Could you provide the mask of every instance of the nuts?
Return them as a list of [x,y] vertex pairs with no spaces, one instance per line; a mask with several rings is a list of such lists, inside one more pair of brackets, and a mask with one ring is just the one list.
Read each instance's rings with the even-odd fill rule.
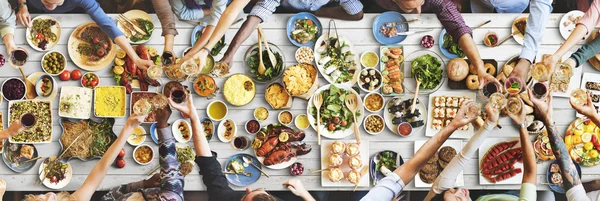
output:
[[298,63],[306,63],[310,64],[313,62],[314,58],[313,51],[311,48],[307,47],[302,47],[298,49],[295,54],[295,59],[296,59]]
[[365,121],[365,129],[370,133],[371,133],[375,134],[380,132],[383,131],[384,126],[384,122],[381,116],[375,115],[371,115],[367,117]]

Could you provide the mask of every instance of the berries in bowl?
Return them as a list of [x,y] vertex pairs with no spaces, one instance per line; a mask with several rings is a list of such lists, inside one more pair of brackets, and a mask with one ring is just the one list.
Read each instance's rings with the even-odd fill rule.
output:
[[84,74],[81,80],[81,83],[83,87],[94,89],[99,83],[99,76],[94,73],[89,72]]
[[298,162],[297,162],[293,164],[292,165],[290,168],[290,173],[295,176],[298,176],[303,174],[304,168],[302,164]]
[[424,36],[421,40],[421,46],[423,46],[425,48],[430,48],[434,46],[434,39],[431,35],[428,35]]

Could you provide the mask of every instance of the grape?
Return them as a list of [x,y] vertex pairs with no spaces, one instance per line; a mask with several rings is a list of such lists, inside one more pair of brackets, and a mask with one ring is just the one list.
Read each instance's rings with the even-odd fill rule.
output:
[[0,67],[2,67],[5,63],[5,59],[4,55],[0,54]]

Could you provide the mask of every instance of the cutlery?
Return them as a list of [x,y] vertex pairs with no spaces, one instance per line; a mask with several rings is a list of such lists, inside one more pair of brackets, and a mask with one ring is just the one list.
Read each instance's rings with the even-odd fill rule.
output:
[[29,99],[33,99],[37,97],[35,86],[32,82],[28,80],[23,71],[22,68],[19,68],[20,72],[23,77],[24,81],[26,85],[26,98]]
[[491,20],[489,20],[485,22],[471,29],[473,30],[481,27],[491,22]]
[[244,162],[247,166],[249,164],[251,165],[257,169],[264,175],[268,178],[270,177],[269,175],[256,165],[253,162],[252,158],[246,157],[248,156],[243,156],[242,158]]
[[506,41],[510,38],[514,36],[515,35],[520,33],[519,30],[517,30],[510,35],[506,37],[496,44],[494,47],[496,47],[500,45]]
[[42,158],[43,157],[39,156],[28,160],[26,160],[20,163],[26,163],[30,162],[35,161]]
[[405,24],[411,23],[413,22],[417,22],[420,20],[418,19],[413,19],[409,20],[400,22],[398,22],[384,23],[384,25],[386,28],[393,27],[395,26],[387,26],[385,25],[390,24],[395,23],[396,25]]
[[348,109],[352,112],[353,116],[353,122],[354,132],[356,136],[356,140],[359,145],[360,143],[360,135],[356,118],[356,114],[358,107],[358,98],[356,94],[352,93],[345,96],[345,104]]
[[129,35],[127,36],[128,38],[132,36],[139,37],[141,37],[140,33],[139,33],[129,24],[125,21],[119,17],[116,18],[123,27],[129,31]]
[[320,130],[320,120],[321,122],[320,115],[320,109],[322,105],[323,101],[322,95],[320,92],[315,96],[313,98],[313,103],[317,111],[317,117],[316,122],[317,120],[317,125],[316,130],[318,138],[318,144],[319,146],[321,141]]
[[73,140],[73,142],[71,142],[71,143],[62,153],[58,158],[62,158],[62,157],[72,146],[82,135],[79,135],[78,137]]
[[396,33],[396,36],[409,35],[415,34],[417,33],[421,33],[433,31],[433,29],[427,29],[425,30],[414,31],[400,32]]
[[147,35],[147,33],[140,28],[130,20],[122,14],[118,14],[118,17],[120,17],[124,20],[134,28],[136,32],[138,32],[144,35]]
[[[258,32],[260,33],[264,43],[266,43],[265,44],[271,65],[274,68],[277,64],[277,60],[275,56],[272,52],[266,39],[262,30],[261,26],[258,26]],[[260,41],[259,42],[260,44]]]
[[368,174],[368,167],[369,169],[368,165],[364,165],[361,170],[360,173],[360,177],[357,183],[356,183],[353,191],[356,191],[357,188],[359,183],[360,183],[360,181],[362,178],[362,176]]
[[250,172],[237,173],[233,172],[227,172],[223,171],[223,174],[227,174],[238,175],[243,175],[249,177],[253,176],[252,175],[252,173]]
[[266,71],[266,67],[264,65],[262,53],[263,52],[262,47],[262,36],[261,32],[258,32],[258,44],[259,52],[258,50],[259,58],[259,65],[257,70],[260,75],[264,75],[264,74]]
[[415,92],[412,103],[411,108],[411,114],[415,112],[414,111],[416,107],[416,105],[415,107],[417,99],[419,91],[419,90],[421,83],[420,79],[415,75],[416,83],[416,87]]

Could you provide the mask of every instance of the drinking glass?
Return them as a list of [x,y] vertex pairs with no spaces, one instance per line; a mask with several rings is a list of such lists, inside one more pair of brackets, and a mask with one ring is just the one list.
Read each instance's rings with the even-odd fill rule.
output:
[[541,99],[545,98],[548,94],[549,91],[548,88],[547,84],[540,82],[538,82],[534,84],[532,88],[534,89],[532,91],[533,93],[537,99]]
[[9,64],[15,68],[20,68],[23,66],[24,66],[28,59],[28,52],[24,49],[20,47],[18,47],[9,54]]
[[579,105],[585,105],[587,102],[587,94],[585,90],[581,89],[576,89],[572,91],[570,95],[570,98],[574,104]]
[[522,91],[525,84],[520,78],[516,77],[510,77],[506,79],[505,84],[505,90],[510,94],[517,94],[521,92]]
[[514,96],[508,98],[507,105],[507,111],[512,114],[516,114],[521,111],[522,107],[522,103],[521,101],[518,97]]
[[168,99],[164,94],[160,93],[156,93],[156,95],[151,98],[150,102],[154,108],[154,109],[158,109],[166,107],[168,104]]
[[134,103],[133,110],[133,112],[137,115],[147,115],[151,112],[152,108],[152,106],[148,100],[146,99],[140,99]]
[[244,136],[236,136],[231,142],[233,148],[239,151],[242,151],[248,149],[250,145],[250,141],[248,137]]
[[174,87],[173,89],[172,87],[171,93],[170,95],[174,102],[180,104],[185,102],[187,98],[187,95],[186,90],[181,87]]
[[24,128],[29,128],[35,125],[36,121],[36,117],[31,113],[26,113],[21,116],[20,120]]
[[473,101],[469,103],[468,103],[464,112],[463,116],[468,119],[470,118],[474,118],[480,115],[481,111],[481,104],[477,102]]
[[162,76],[163,72],[162,66],[154,65],[153,65],[149,67],[147,73],[149,78],[153,79],[154,80],[158,80]]
[[555,70],[554,78],[560,80],[565,80],[571,77],[572,75],[572,70],[573,70],[572,66],[566,63],[562,63],[556,71]]
[[488,104],[492,105],[490,106],[499,110],[504,108],[506,106],[507,102],[507,100],[504,94],[497,92],[490,96],[488,103]]
[[543,81],[548,80],[549,73],[547,67],[542,63],[537,63],[533,65],[531,70],[531,74],[534,80],[539,81]]
[[199,73],[200,70],[198,65],[197,65],[193,59],[191,59],[182,63],[180,67],[182,72],[190,77],[195,75]]
[[479,94],[478,94],[480,99],[485,102],[486,101],[488,101],[489,97],[493,94],[497,92],[501,92],[501,86],[499,83],[495,82],[488,82],[484,87],[479,90]]

